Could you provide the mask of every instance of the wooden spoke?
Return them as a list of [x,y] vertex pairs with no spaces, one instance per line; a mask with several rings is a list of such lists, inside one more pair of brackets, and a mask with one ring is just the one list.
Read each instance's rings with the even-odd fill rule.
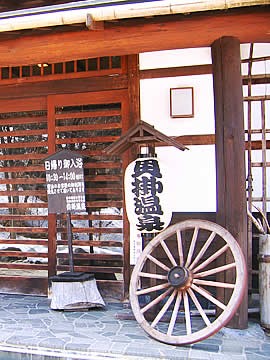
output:
[[173,289],[174,288],[171,288],[167,289],[164,293],[160,295],[155,299],[148,304],[144,307],[141,310],[142,314],[143,313],[147,311],[151,308],[156,305],[166,297]]
[[170,284],[168,283],[163,283],[165,284],[157,285],[149,288],[141,289],[143,290],[138,290],[136,291],[136,295],[141,295],[150,293],[156,291],[161,290],[170,286]]
[[186,325],[186,329],[187,335],[190,335],[192,333],[191,326],[191,318],[189,306],[188,296],[186,291],[185,290],[183,294],[184,304],[185,313]]
[[156,279],[167,280],[167,276],[156,274],[150,273],[140,272],[139,275],[141,277],[153,278]]
[[197,267],[194,270],[193,268],[193,273],[195,273],[197,272],[208,265],[216,259],[222,254],[229,248],[229,245],[227,243],[226,245],[216,252],[201,264]]
[[223,310],[225,310],[226,306],[227,305],[225,305],[216,299],[210,294],[208,292],[201,288],[196,286],[197,285],[192,284],[191,287],[192,289],[196,291],[209,300]]
[[152,256],[153,255],[148,254],[147,257],[147,258],[153,262],[157,265],[164,270],[168,272],[171,269],[165,265],[161,262]]
[[172,334],[175,324],[178,312],[181,303],[182,297],[182,293],[179,291],[177,295],[177,296],[174,308],[169,325],[167,332],[167,335],[172,335]]
[[194,274],[194,278],[203,277],[205,277],[211,275],[228,270],[232,268],[236,267],[236,263],[233,263],[229,264],[215,268],[212,269],[204,272]]
[[196,264],[197,264],[204,254],[209,247],[216,235],[215,231],[214,233],[213,231],[204,245],[192,263],[189,267],[189,270],[192,270]]
[[161,245],[163,248],[166,254],[171,262],[173,266],[177,266],[177,264],[174,258],[169,249],[164,241],[161,241]]
[[169,298],[160,311],[157,315],[153,322],[152,321],[151,327],[155,327],[164,315],[173,301],[177,293],[177,290],[174,290],[172,294],[171,294]]
[[211,323],[202,307],[199,302],[196,296],[191,288],[190,287],[187,291],[195,305],[200,314],[204,321],[207,326],[211,325]]
[[209,281],[205,280],[193,279],[193,283],[200,285],[216,287],[227,288],[231,288],[232,290],[235,286],[235,284],[228,283],[224,283],[215,281]]
[[[135,317],[139,324],[149,335],[155,339],[168,344],[181,345],[190,344],[207,338],[225,326],[237,309],[244,293],[247,278],[245,262],[239,245],[229,232],[219,225],[208,221],[198,220],[186,220],[169,227],[157,235],[146,245],[133,270],[130,285],[130,302]],[[208,303],[214,304],[221,310],[216,318],[210,321],[208,313]],[[216,265],[215,260],[222,256],[227,257],[226,251],[229,251],[230,263]],[[213,295],[206,287],[211,287],[214,294],[216,289],[222,288],[226,302],[221,297]],[[198,316],[195,327],[191,318],[193,311],[190,307],[191,301]],[[149,322],[146,315],[149,310],[155,313],[153,322]],[[179,283],[174,282],[174,274],[181,276],[181,272],[185,274]],[[184,323],[177,321],[179,312],[186,317]],[[220,273],[227,279],[219,282],[217,278]],[[159,269],[156,274],[151,268],[155,264]],[[234,277],[228,277],[232,268]],[[182,240],[191,237],[190,243]],[[183,303],[184,311],[180,310],[181,303]],[[168,318],[168,327],[163,323]],[[138,284],[142,284],[142,288],[138,288]],[[207,308],[202,307],[207,302]],[[158,325],[162,319],[162,326]],[[160,246],[164,251],[160,252]],[[211,275],[211,279],[205,278]],[[153,297],[149,302],[149,296]]]
[[190,246],[186,262],[185,267],[188,268],[191,262],[193,254],[197,239],[198,235],[199,229],[198,227],[195,227],[193,235]]
[[182,266],[184,265],[184,260],[183,249],[181,233],[180,231],[177,231],[177,242],[178,246],[179,260],[179,265]]

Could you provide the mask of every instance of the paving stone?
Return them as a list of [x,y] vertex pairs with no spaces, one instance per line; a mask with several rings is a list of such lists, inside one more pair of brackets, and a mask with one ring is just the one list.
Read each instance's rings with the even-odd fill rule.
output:
[[[98,360],[107,359],[128,359],[133,356],[139,360],[150,358],[166,360],[270,360],[270,338],[266,336],[257,321],[252,320],[249,324],[249,328],[245,331],[226,329],[203,341],[196,344],[185,346],[175,346],[162,343],[148,336],[135,320],[116,320],[115,313],[127,313],[130,309],[124,308],[122,304],[108,304],[105,310],[92,310],[88,312],[73,312],[55,311],[50,309],[50,302],[47,298],[20,296],[6,296],[0,294],[0,360],[72,360],[73,352],[79,351],[85,354],[85,358]],[[57,350],[57,354],[62,351],[65,356],[33,355],[25,353],[18,353],[7,358],[7,353],[1,350],[1,346],[25,346],[29,349],[34,348]],[[168,324],[161,324],[162,329]],[[70,354],[68,358],[66,352]]]
[[248,354],[250,353],[246,354],[246,359],[249,360],[267,360],[265,359],[269,360],[269,355],[265,356],[257,354]]
[[215,353],[219,352],[219,345],[203,343],[197,343],[193,345],[192,344],[192,349],[208,351],[209,352],[217,352]]

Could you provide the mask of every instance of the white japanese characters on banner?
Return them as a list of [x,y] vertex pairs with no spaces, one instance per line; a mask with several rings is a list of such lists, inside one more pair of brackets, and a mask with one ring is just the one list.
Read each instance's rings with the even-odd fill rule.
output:
[[48,200],[48,209],[49,213],[64,213],[74,211],[86,211],[85,196],[84,169],[83,171],[83,159],[81,155],[67,150],[63,150],[50,156],[45,159],[45,164],[47,188]]
[[172,212],[169,205],[170,204],[169,197],[169,180],[167,177],[166,165],[162,163],[155,157],[149,157],[145,158],[139,158],[128,165],[125,174],[125,189],[126,209],[131,228],[136,232],[145,233],[155,233],[164,230],[169,224],[171,220]]

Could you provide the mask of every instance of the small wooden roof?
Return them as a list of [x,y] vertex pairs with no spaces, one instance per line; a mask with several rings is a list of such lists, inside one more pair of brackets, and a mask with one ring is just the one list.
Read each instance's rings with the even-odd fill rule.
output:
[[140,120],[135,126],[131,128],[123,135],[117,140],[113,143],[104,149],[103,151],[110,154],[114,154],[118,155],[129,149],[133,144],[138,144],[142,145],[153,144],[158,142],[162,142],[168,144],[169,146],[173,146],[183,151],[187,149],[184,145],[160,132],[152,126],[144,121]]

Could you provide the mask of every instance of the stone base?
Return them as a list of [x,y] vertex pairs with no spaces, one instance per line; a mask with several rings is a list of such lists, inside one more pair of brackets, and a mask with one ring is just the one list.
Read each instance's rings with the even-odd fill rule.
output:
[[51,278],[52,284],[52,298],[50,308],[54,310],[84,310],[89,309],[95,307],[105,307],[105,304],[98,290],[96,280],[91,276],[85,276],[85,273],[81,276],[76,276],[73,272],[72,276],[56,276]]

